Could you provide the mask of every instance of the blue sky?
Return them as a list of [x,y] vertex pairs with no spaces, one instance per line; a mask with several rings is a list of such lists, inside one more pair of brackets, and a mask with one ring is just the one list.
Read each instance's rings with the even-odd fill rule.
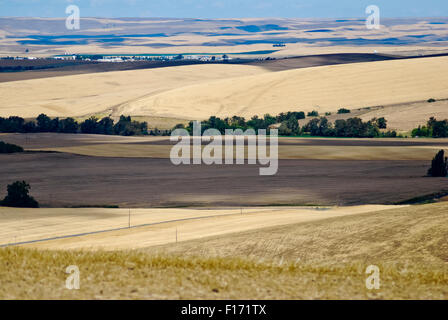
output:
[[380,7],[382,17],[443,17],[448,16],[448,0],[276,0],[272,1],[260,0],[0,0],[0,16],[28,16],[51,17],[65,17],[65,7],[70,4],[79,5],[83,17],[171,17],[204,18],[275,17],[296,17],[303,18],[307,17],[328,18],[351,17],[365,17],[365,7],[373,4]]

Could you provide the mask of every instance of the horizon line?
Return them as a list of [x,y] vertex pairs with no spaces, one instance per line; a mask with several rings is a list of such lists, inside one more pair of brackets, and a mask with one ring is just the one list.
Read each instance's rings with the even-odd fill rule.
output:
[[[174,19],[197,20],[227,20],[250,19],[276,19],[280,20],[282,19],[286,20],[289,19],[293,20],[306,19],[337,20],[344,19],[361,19],[365,20],[366,16],[349,17],[306,17],[272,17],[268,16],[250,17],[217,18],[195,17],[180,17],[158,16],[148,17],[126,16],[114,17],[102,16],[84,16],[79,19],[142,19]],[[448,17],[444,16],[382,16],[381,19],[415,19],[419,18],[424,19],[444,19],[448,20]],[[68,16],[57,16],[59,17],[51,16],[0,16],[0,19],[15,18],[40,19],[66,19]]]

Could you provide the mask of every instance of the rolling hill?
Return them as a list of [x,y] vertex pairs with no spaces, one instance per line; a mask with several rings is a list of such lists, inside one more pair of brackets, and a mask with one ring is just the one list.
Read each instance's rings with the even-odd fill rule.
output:
[[203,119],[213,115],[222,117],[236,115],[247,117],[269,113],[275,115],[281,112],[317,110],[321,113],[337,111],[341,107],[352,109],[363,107],[422,101],[432,98],[439,99],[448,97],[448,57],[429,58],[361,63],[314,67],[253,75],[210,82],[173,89],[122,104],[117,110],[136,115],[153,115],[169,117],[179,117],[179,114],[188,110],[187,116],[191,119]]

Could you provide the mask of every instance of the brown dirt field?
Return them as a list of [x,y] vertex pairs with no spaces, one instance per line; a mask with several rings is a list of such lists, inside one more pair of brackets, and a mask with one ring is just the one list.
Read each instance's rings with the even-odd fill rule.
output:
[[[431,160],[440,148],[439,146],[412,147],[377,147],[357,146],[351,147],[329,146],[287,146],[281,145],[278,149],[278,159],[306,159],[329,160]],[[154,145],[150,146],[145,144],[112,144],[102,144],[86,146],[65,147],[37,149],[29,149],[33,151],[48,151],[70,153],[80,155],[99,157],[147,158],[159,158],[170,159],[171,145]],[[248,148],[245,146],[245,159],[248,159]],[[225,155],[224,146],[222,149],[223,159]],[[190,155],[193,154],[190,147]],[[234,151],[234,160],[236,152]]]
[[[330,160],[431,160],[436,152],[443,148],[448,149],[448,139],[345,139],[303,138],[281,138],[279,140],[279,159],[307,159]],[[3,141],[23,146],[26,150],[37,151],[52,151],[70,153],[89,156],[139,158],[169,158],[171,148],[174,143],[169,141],[169,137],[127,137],[96,135],[70,134],[61,134],[44,133],[40,134],[4,134],[0,136]]]
[[150,136],[137,136],[129,137],[125,136],[109,135],[83,134],[63,134],[51,133],[23,134],[13,133],[1,134],[0,132],[0,140],[6,142],[22,146],[26,149],[43,149],[57,147],[63,147],[86,146],[101,144],[107,144],[111,143],[116,144],[125,144],[129,143],[134,144],[144,143],[155,144],[161,141],[167,141],[170,137],[156,136],[158,137]]
[[[173,143],[169,141],[170,137],[164,136],[134,136],[130,137],[111,135],[77,134],[37,133],[30,134],[8,133],[0,133],[0,140],[22,146],[26,149],[43,149],[57,147],[89,146],[95,144],[123,144],[123,143],[135,145],[172,145]],[[359,146],[374,147],[399,147],[403,146],[410,147],[419,147],[430,146],[443,148],[448,146],[448,139],[416,138],[415,139],[409,138],[405,139],[401,138],[380,138],[376,139],[356,138],[308,138],[286,137],[280,137],[278,141],[279,145],[296,146],[340,146],[355,147]]]
[[118,205],[122,207],[189,206],[218,206],[241,205],[248,206],[281,204],[294,205],[312,204],[329,205],[348,205],[372,203],[389,204],[448,189],[448,180],[444,178],[431,178],[425,177],[430,161],[367,161],[345,160],[279,160],[279,172],[274,176],[259,176],[259,165],[211,166],[173,166],[169,159],[91,157],[57,153],[25,153],[23,154],[0,155],[0,180],[5,182],[0,197],[4,197],[6,182],[25,180],[32,185],[32,195],[44,206],[58,207],[88,205]]
[[293,69],[321,66],[342,64],[364,62],[391,60],[395,59],[394,57],[375,54],[359,53],[347,53],[345,54],[319,54],[308,56],[293,57],[273,60],[266,60],[246,63],[250,65],[260,66],[271,71],[283,71]]

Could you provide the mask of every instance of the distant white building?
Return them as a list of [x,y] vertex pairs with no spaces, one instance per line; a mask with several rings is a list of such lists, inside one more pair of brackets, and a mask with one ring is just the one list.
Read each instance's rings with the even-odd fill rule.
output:
[[123,62],[123,59],[119,57],[110,57],[108,58],[98,59],[99,62],[112,62],[114,63]]

